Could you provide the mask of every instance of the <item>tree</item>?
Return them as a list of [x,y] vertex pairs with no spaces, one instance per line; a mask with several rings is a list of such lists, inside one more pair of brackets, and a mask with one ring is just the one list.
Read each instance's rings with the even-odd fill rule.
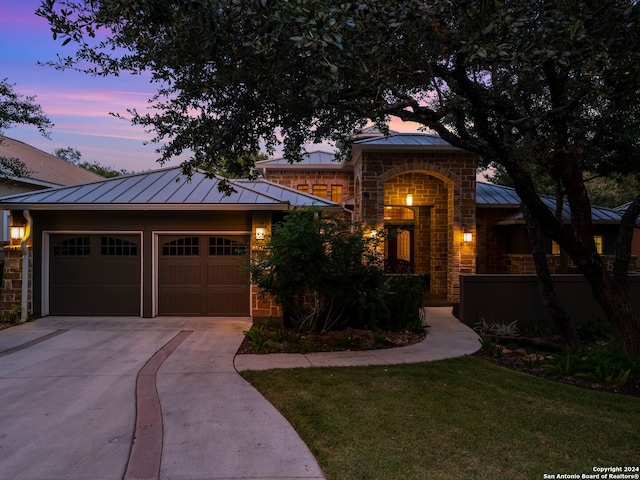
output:
[[[16,125],[33,125],[45,136],[47,136],[47,130],[54,125],[50,121],[44,114],[41,107],[35,103],[35,97],[29,96],[24,96],[18,93],[14,89],[15,85],[9,83],[7,77],[0,81],[0,144],[2,141],[3,131]],[[27,176],[30,172],[23,163],[19,159],[15,158],[0,156],[0,178],[8,179]]]
[[376,248],[379,242],[378,238],[365,235],[361,228],[324,214],[319,209],[304,209],[288,212],[282,221],[274,225],[271,236],[264,242],[251,260],[250,270],[253,283],[259,286],[263,292],[270,294],[283,306],[285,323],[289,326],[296,326],[302,330],[323,332],[337,326],[364,327],[380,326],[380,318],[384,309],[385,282],[381,267],[381,260]]
[[[272,150],[281,137],[287,158],[298,161],[302,144],[326,139],[343,141],[370,120],[383,129],[389,116],[423,124],[453,145],[478,154],[484,165],[493,164],[504,167],[521,199],[533,240],[547,236],[559,243],[589,282],[626,352],[640,357],[640,321],[631,304],[628,276],[632,230],[640,212],[640,195],[636,195],[624,214],[618,234],[614,271],[608,273],[593,240],[589,192],[584,187],[585,171],[598,174],[637,172],[640,167],[640,7],[634,0],[555,2],[544,0],[465,1],[435,0],[365,0],[349,3],[328,0],[272,1],[208,1],[114,0],[90,1],[44,0],[38,12],[50,22],[54,35],[78,46],[74,53],[55,62],[59,68],[80,67],[89,63],[88,72],[101,75],[149,71],[159,90],[152,102],[154,113],[131,111],[133,122],[154,130],[163,160],[191,149],[194,162],[222,157],[229,161],[257,148],[262,141]],[[544,171],[572,210],[571,228],[567,228],[541,201],[534,182],[536,171]],[[542,258],[537,263],[541,280],[545,278]]]
[[97,162],[81,161],[82,154],[79,150],[69,146],[65,148],[58,148],[54,150],[54,155],[59,158],[69,163],[107,178],[111,178],[134,173],[123,169],[117,170],[110,166],[104,166]]
[[78,165],[82,157],[81,153],[78,149],[70,147],[63,148],[55,148],[53,155],[73,165]]

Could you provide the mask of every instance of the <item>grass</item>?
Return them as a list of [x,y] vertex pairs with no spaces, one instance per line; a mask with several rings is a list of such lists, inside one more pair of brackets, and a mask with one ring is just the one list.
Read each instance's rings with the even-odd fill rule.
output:
[[391,366],[280,370],[242,373],[246,379],[268,398],[292,424],[313,452],[329,480],[346,479],[541,479],[546,474],[568,473],[573,474],[591,473],[594,466],[614,466],[637,465],[640,458],[640,402],[638,398],[581,389],[507,370],[475,357],[465,357],[438,362]]

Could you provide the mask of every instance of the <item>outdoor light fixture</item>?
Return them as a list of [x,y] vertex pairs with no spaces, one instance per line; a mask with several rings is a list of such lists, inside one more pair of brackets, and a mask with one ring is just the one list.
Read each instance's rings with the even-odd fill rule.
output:
[[463,242],[468,243],[472,242],[473,238],[473,234],[470,232],[464,232],[463,235]]
[[255,239],[258,240],[263,240],[265,239],[266,229],[263,227],[256,227],[255,232]]
[[412,206],[413,204],[413,197],[411,193],[408,193],[406,196],[406,205],[408,206]]
[[25,233],[25,226],[10,226],[10,235],[11,239],[21,239],[24,237]]
[[373,238],[375,238],[377,236],[378,232],[377,230],[373,229],[372,229],[370,233],[370,237]]

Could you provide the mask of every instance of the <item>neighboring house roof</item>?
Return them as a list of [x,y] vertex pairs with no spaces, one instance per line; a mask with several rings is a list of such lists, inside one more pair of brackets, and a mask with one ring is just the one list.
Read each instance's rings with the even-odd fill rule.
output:
[[[520,199],[514,188],[481,182],[477,182],[476,187],[476,205],[479,207],[506,207],[519,208],[520,204]],[[615,210],[596,206],[591,206],[592,220],[597,223],[620,223],[621,219],[621,215]],[[519,224],[524,223],[523,213],[519,211],[507,216],[496,223],[500,225]],[[550,210],[555,211],[556,203],[555,198],[541,194],[542,201]],[[570,221],[571,217],[571,212],[568,203],[564,202],[562,214],[564,221]]]
[[218,190],[221,178],[209,178],[202,172],[196,170],[190,179],[183,175],[180,166],[153,171],[106,179],[96,182],[79,185],[55,187],[50,189],[8,196],[0,198],[0,208],[10,209],[15,208],[40,210],[154,210],[170,208],[184,210],[285,210],[290,208],[316,206],[328,209],[340,209],[339,205],[334,202],[306,193],[295,190],[261,179],[253,181],[247,180],[230,180],[230,184],[237,191],[227,196]]
[[8,137],[0,136],[0,157],[16,158],[21,161],[29,172],[28,176],[14,179],[26,183],[42,186],[66,185],[90,182],[102,179],[103,177],[85,169],[71,164],[61,159],[22,142]]
[[266,168],[283,169],[338,169],[341,167],[341,163],[336,160],[335,152],[317,151],[305,153],[302,161],[295,163],[290,163],[286,158],[282,157],[256,162],[256,167],[260,169]]

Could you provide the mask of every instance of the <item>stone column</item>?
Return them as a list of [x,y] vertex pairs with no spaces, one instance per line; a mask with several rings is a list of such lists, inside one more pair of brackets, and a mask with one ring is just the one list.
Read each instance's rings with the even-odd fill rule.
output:
[[[4,319],[12,319],[15,317],[16,321],[20,319],[20,310],[22,299],[22,283],[23,273],[22,268],[23,264],[22,257],[22,253],[20,247],[10,246],[4,246],[5,256],[2,280],[2,289],[0,295],[0,316]],[[27,272],[29,280],[27,309],[28,316],[33,312],[32,302],[32,256],[30,253],[29,258],[29,272]],[[28,247],[30,251],[32,247]]]

